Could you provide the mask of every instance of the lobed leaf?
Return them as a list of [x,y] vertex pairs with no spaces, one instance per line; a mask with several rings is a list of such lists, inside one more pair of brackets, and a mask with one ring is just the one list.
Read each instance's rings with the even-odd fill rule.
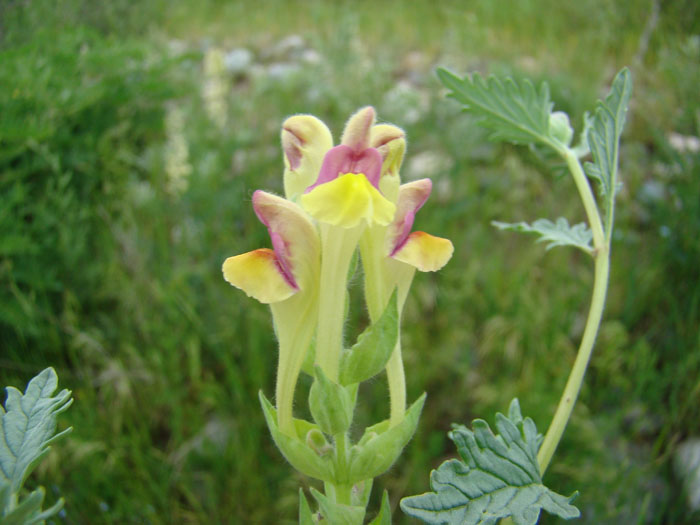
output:
[[47,368],[29,382],[24,394],[13,387],[7,387],[7,397],[4,409],[0,406],[0,485],[9,485],[12,492],[18,492],[27,477],[39,461],[48,453],[50,444],[70,431],[70,428],[56,435],[56,416],[68,408],[72,403],[71,392],[65,389],[53,396],[58,384],[58,378],[53,368]]
[[533,222],[531,225],[525,222],[513,223],[508,223],[493,221],[492,225],[502,230],[537,234],[541,236],[536,242],[547,242],[547,250],[557,246],[573,246],[582,250],[590,255],[593,253],[592,240],[592,232],[585,223],[580,223],[570,227],[566,218],[558,218],[555,222],[545,219],[539,219]]
[[444,69],[439,68],[437,74],[440,80],[450,91],[449,96],[463,104],[465,110],[470,112],[480,119],[480,124],[492,131],[491,138],[520,144],[542,143],[558,149],[557,142],[550,134],[550,117],[553,104],[550,100],[548,85],[544,82],[538,91],[529,80],[519,81],[509,78],[502,80],[492,76],[485,80],[478,72],[461,78]]
[[484,420],[474,420],[472,430],[460,425],[455,427],[449,435],[456,445],[462,461],[455,459],[448,460],[431,473],[430,483],[433,492],[402,499],[400,506],[405,513],[426,523],[438,525],[495,525],[499,519],[510,517],[516,525],[535,525],[542,509],[565,519],[577,518],[581,512],[571,504],[577,493],[567,498],[552,491],[543,485],[537,461],[537,452],[542,439],[530,417],[523,420],[517,399],[510,404],[508,417],[498,413],[496,427],[499,433],[495,435]]
[[598,181],[606,213],[605,224],[606,236],[609,240],[612,227],[615,195],[619,187],[617,178],[619,155],[619,143],[625,122],[632,90],[631,74],[628,68],[624,68],[616,76],[613,82],[611,90],[604,101],[599,101],[591,124],[587,131],[586,139],[594,161],[586,163],[584,167],[588,177]]

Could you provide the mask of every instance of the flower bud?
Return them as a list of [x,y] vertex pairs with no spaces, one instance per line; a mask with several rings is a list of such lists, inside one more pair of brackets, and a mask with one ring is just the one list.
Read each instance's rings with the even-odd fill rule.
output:
[[568,115],[564,112],[559,111],[551,114],[549,120],[549,132],[551,136],[566,146],[570,145],[573,135],[573,130],[570,124]]

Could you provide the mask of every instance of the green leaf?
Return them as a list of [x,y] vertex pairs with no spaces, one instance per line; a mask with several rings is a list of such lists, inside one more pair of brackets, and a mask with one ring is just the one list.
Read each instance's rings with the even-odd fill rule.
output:
[[557,246],[573,246],[582,250],[590,255],[594,252],[591,244],[592,238],[592,232],[585,223],[580,223],[570,227],[566,218],[558,218],[555,222],[545,219],[539,219],[533,222],[531,225],[525,222],[513,223],[508,223],[493,221],[492,225],[502,230],[504,230],[527,233],[534,233],[540,235],[536,242],[547,242],[547,250]]
[[379,514],[370,522],[370,525],[391,525],[391,508],[389,503],[388,492],[385,490],[383,494],[380,510]]
[[304,495],[302,487],[299,490],[299,525],[314,525],[313,516],[308,503]]
[[309,393],[309,405],[312,416],[323,432],[332,435],[347,432],[353,419],[354,401],[353,397],[347,388],[330,380],[319,366],[315,366],[315,379]]
[[350,457],[348,479],[342,481],[347,484],[353,484],[360,481],[377,477],[391,467],[413,435],[417,426],[426,396],[424,393],[407,411],[402,421],[393,427],[389,427],[389,422],[385,421],[366,429],[365,434],[357,444],[351,448]]
[[341,356],[340,371],[340,383],[346,385],[357,383],[369,379],[384,369],[396,345],[398,339],[399,329],[397,298],[397,293],[395,289],[385,309],[377,321],[369,326],[358,338],[356,343],[348,350],[344,350]]
[[278,429],[277,422],[277,412],[260,390],[259,396],[266,422],[276,445],[283,455],[295,469],[311,477],[325,481],[334,481],[334,467],[330,455],[322,455],[309,446],[306,442],[302,442],[297,436],[305,436],[311,431],[318,430],[317,426],[304,420],[294,419],[296,436],[290,436]]
[[624,126],[632,90],[632,81],[629,69],[624,68],[616,75],[610,92],[604,101],[599,101],[590,127],[587,134],[587,141],[594,163],[585,163],[585,171],[589,178],[595,179],[599,182],[601,195],[606,212],[605,225],[606,238],[610,238],[612,227],[615,195],[619,186],[617,178],[619,155],[619,142]]
[[329,524],[338,525],[361,525],[364,519],[365,511],[365,507],[346,505],[333,502],[324,495],[311,487],[310,491],[319,504],[320,512]]
[[9,484],[13,493],[17,493],[27,477],[42,458],[48,453],[50,444],[70,431],[70,428],[56,435],[56,416],[68,408],[72,404],[71,391],[64,389],[55,396],[51,396],[57,388],[58,378],[53,368],[47,368],[31,380],[27,386],[24,395],[14,387],[7,387],[7,398],[4,409],[0,406],[0,485]]
[[543,143],[557,150],[562,149],[562,145],[550,134],[550,118],[552,107],[547,84],[543,83],[538,91],[529,80],[517,81],[511,78],[501,80],[492,76],[485,80],[480,74],[475,73],[462,79],[441,67],[437,72],[440,81],[452,92],[448,95],[463,104],[465,110],[470,112],[480,119],[480,124],[492,131],[491,138],[520,144]]
[[510,405],[508,418],[498,412],[495,425],[500,435],[494,435],[486,421],[476,419],[473,423],[473,431],[461,425],[455,427],[448,436],[455,442],[462,461],[454,459],[448,460],[431,473],[431,487],[433,492],[401,499],[401,507],[404,513],[430,524],[467,525],[494,525],[498,519],[510,517],[516,525],[535,525],[542,509],[565,519],[577,518],[580,514],[579,510],[571,504],[577,493],[567,498],[552,491],[543,485],[537,460],[537,453],[541,439],[531,418],[522,418],[517,398]]
[[64,507],[64,500],[61,498],[50,508],[43,511],[41,509],[45,495],[44,487],[40,487],[31,493],[18,504],[13,510],[8,513],[4,514],[0,520],[0,524],[5,525],[26,525],[43,524],[45,520],[57,514]]

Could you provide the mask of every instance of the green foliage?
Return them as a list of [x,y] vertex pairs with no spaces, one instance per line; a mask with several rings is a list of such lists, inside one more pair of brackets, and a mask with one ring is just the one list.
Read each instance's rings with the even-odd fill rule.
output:
[[436,72],[441,81],[450,91],[449,96],[464,105],[464,109],[469,111],[480,119],[479,123],[491,131],[491,139],[506,141],[520,144],[541,143],[556,148],[554,139],[550,133],[550,117],[553,104],[550,100],[548,84],[543,83],[538,91],[529,80],[519,81],[509,78],[502,80],[494,76],[485,79],[476,72],[461,79],[447,70],[441,68]]
[[0,406],[0,498],[0,525],[42,523],[61,509],[64,503],[62,498],[47,510],[41,510],[45,495],[44,489],[40,487],[24,498],[20,499],[22,488],[28,476],[50,450],[50,445],[71,431],[71,427],[55,435],[56,416],[67,409],[72,404],[71,391],[64,389],[53,397],[58,385],[58,378],[53,368],[48,368],[29,381],[24,394],[13,387],[6,387],[7,397],[4,408]]
[[499,229],[504,230],[526,233],[534,233],[540,235],[537,242],[547,242],[547,250],[557,246],[574,246],[591,255],[593,250],[591,245],[592,237],[592,232],[585,223],[580,223],[570,227],[566,218],[558,218],[556,223],[546,219],[539,219],[530,224],[524,222],[514,223],[506,223],[495,221],[491,223]]
[[555,493],[543,485],[537,461],[537,453],[541,439],[531,418],[522,418],[517,398],[511,402],[508,416],[497,413],[496,424],[499,434],[494,436],[487,422],[478,419],[473,421],[473,431],[463,426],[455,426],[449,435],[456,445],[462,461],[453,459],[445,462],[431,473],[431,487],[434,492],[402,499],[401,508],[407,514],[429,524],[468,525],[494,525],[499,519],[511,517],[516,525],[533,525],[538,521],[541,509],[565,519],[576,518],[581,514],[571,503],[577,494],[567,498]]
[[617,176],[619,160],[619,141],[624,127],[632,89],[631,72],[625,67],[615,77],[610,92],[604,101],[599,101],[590,128],[588,129],[587,140],[594,162],[585,164],[586,174],[599,182],[601,196],[606,211],[604,226],[607,239],[612,235],[613,216],[615,196],[618,190]]
[[397,304],[397,291],[395,290],[392,295],[387,306],[379,319],[358,336],[357,342],[349,349],[345,349],[341,355],[340,372],[340,382],[345,385],[361,382],[371,378],[383,370],[391,355],[398,339],[399,322]]

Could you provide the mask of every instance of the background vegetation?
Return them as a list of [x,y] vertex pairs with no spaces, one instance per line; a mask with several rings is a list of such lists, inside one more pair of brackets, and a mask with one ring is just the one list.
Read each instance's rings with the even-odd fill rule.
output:
[[[407,306],[404,337],[410,399],[430,393],[419,430],[397,465],[375,483],[375,501],[386,486],[395,507],[400,497],[427,490],[429,471],[454,452],[445,434],[451,424],[504,411],[513,395],[545,431],[574,357],[588,306],[592,264],[571,249],[546,252],[529,238],[495,231],[490,220],[516,221],[563,215],[578,222],[584,217],[570,178],[552,176],[549,167],[527,150],[488,143],[483,131],[444,97],[433,68],[513,74],[549,82],[557,108],[569,112],[577,126],[621,66],[630,64],[636,87],[621,156],[622,179],[609,301],[592,365],[572,421],[547,477],[548,484],[563,494],[578,489],[583,523],[693,523],[671,461],[679,442],[700,434],[700,143],[700,5],[690,0],[633,2],[527,0],[519,2],[347,1],[170,2],[6,0],[0,3],[0,385],[22,385],[39,370],[52,364],[77,401],[61,421],[76,429],[42,465],[35,478],[68,501],[60,523],[295,523],[299,478],[282,459],[269,438],[257,400],[258,388],[272,394],[276,351],[267,309],[225,284],[219,270],[225,257],[268,244],[266,232],[251,210],[250,197],[255,188],[282,191],[279,123],[294,112],[318,114],[338,134],[346,117],[360,105],[375,104],[381,118],[406,128],[409,140],[404,177],[433,177],[435,193],[419,216],[417,227],[453,239],[456,255],[442,273],[418,277]],[[380,378],[365,391],[358,426],[387,417],[385,382]],[[359,329],[367,320],[358,308],[348,330]],[[409,523],[397,510],[396,523]]]

